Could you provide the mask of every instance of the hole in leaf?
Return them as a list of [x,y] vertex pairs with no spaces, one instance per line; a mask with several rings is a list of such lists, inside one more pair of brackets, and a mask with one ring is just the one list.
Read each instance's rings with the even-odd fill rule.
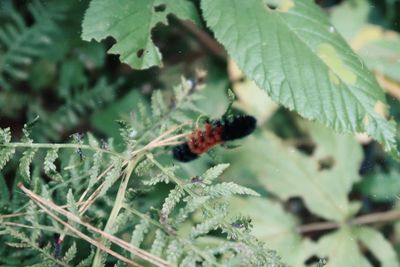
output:
[[144,49],[139,49],[136,54],[138,58],[142,58],[144,53]]
[[319,171],[332,169],[332,167],[333,167],[335,163],[334,159],[330,156],[327,157],[322,159],[321,159],[318,161],[319,165]]
[[311,156],[314,152],[316,148],[316,146],[313,142],[309,142],[307,139],[306,141],[300,140],[299,142],[295,144],[297,150],[306,155]]
[[320,258],[315,255],[312,256],[305,261],[304,264],[307,266],[325,266],[325,265],[327,262],[327,258],[323,259]]
[[267,4],[266,5],[270,10],[274,10],[277,9],[277,5]]
[[161,5],[154,6],[154,11],[157,12],[164,12],[166,9],[166,5],[164,4],[159,4]]

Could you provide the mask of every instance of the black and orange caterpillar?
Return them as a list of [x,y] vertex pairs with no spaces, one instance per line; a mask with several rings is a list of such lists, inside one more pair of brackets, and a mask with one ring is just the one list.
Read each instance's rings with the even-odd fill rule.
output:
[[227,118],[223,118],[218,120],[208,121],[205,123],[204,130],[200,129],[196,129],[193,133],[191,133],[185,143],[175,146],[172,151],[175,159],[182,162],[188,162],[198,158],[198,156],[206,152],[214,146],[226,142],[244,137],[252,133],[256,127],[256,120],[254,117],[247,115],[237,115]]

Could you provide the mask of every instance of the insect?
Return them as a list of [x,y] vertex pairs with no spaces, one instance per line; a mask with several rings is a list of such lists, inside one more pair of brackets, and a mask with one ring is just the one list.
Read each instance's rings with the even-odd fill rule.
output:
[[230,117],[212,121],[208,121],[205,123],[204,130],[200,129],[196,129],[193,133],[190,134],[186,142],[176,146],[172,149],[173,157],[177,160],[183,162],[189,162],[199,157],[199,155],[203,154],[216,145],[224,143],[224,142],[242,138],[252,133],[256,127],[256,119],[249,115],[237,115]]

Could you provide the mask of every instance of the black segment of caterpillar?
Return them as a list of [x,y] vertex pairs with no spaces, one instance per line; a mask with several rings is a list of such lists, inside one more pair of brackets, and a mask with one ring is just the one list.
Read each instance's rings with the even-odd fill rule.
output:
[[185,143],[173,147],[172,153],[175,159],[182,162],[188,162],[198,158],[201,154],[205,153],[213,147],[224,142],[242,138],[252,133],[256,127],[256,119],[249,115],[238,115],[225,118],[205,123],[204,129],[196,129],[190,134]]

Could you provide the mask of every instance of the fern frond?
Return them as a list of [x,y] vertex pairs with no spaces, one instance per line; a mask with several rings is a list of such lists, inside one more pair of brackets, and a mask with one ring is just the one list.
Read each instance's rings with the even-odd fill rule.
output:
[[81,122],[81,118],[100,108],[115,99],[115,94],[116,88],[121,84],[121,80],[114,83],[108,83],[105,78],[101,78],[94,86],[92,89],[84,88],[80,90],[76,90],[74,94],[68,99],[66,104],[63,105],[55,111],[50,113],[42,109],[42,107],[34,104],[30,109],[31,112],[37,114],[42,118],[32,135],[34,134],[35,140],[49,140],[58,141],[60,138],[60,133],[71,131],[75,127]]
[[170,241],[166,249],[165,254],[167,255],[166,258],[167,261],[175,265],[177,265],[181,256],[182,256],[183,252],[183,245],[177,240],[175,239]]
[[152,114],[155,119],[159,119],[168,110],[167,107],[166,103],[164,101],[162,94],[160,90],[154,90],[151,99]]
[[193,227],[190,233],[190,237],[193,238],[206,234],[213,230],[217,229],[223,221],[223,220],[226,215],[226,211],[222,211],[217,214],[201,223],[198,224]]
[[149,224],[148,220],[144,220],[142,219],[139,224],[136,225],[134,230],[132,233],[130,244],[131,244],[137,247],[141,247],[140,246],[143,241],[146,234],[148,233],[150,224]]
[[157,175],[156,176],[151,178],[150,180],[146,180],[142,181],[143,184],[147,186],[154,186],[159,183],[163,183],[168,184],[170,182],[168,176],[162,173],[161,173]]
[[73,244],[69,247],[64,256],[62,259],[62,261],[68,263],[72,261],[75,257],[77,253],[77,249],[76,244],[74,241]]
[[75,215],[79,216],[79,213],[77,204],[74,198],[74,196],[72,192],[72,189],[69,189],[67,194],[67,198],[68,210]]
[[177,111],[172,114],[171,114],[170,118],[175,122],[178,124],[180,124],[186,122],[191,119],[189,117],[185,115],[185,113],[178,111]]
[[235,183],[231,182],[224,182],[218,184],[209,186],[204,189],[205,193],[210,196],[214,198],[223,197],[228,197],[234,195],[244,195],[255,196],[259,196],[259,194],[253,190],[239,185]]
[[152,244],[150,252],[154,255],[158,257],[161,257],[164,249],[166,245],[166,236],[164,232],[162,230],[158,229],[156,231],[155,238]]
[[188,197],[184,200],[188,203],[184,207],[179,210],[178,214],[174,219],[174,225],[178,225],[182,223],[187,219],[189,215],[198,209],[206,203],[210,198],[209,196],[200,196],[198,197]]
[[54,266],[54,263],[51,261],[46,261],[39,263],[28,266],[26,267],[50,267]]
[[217,178],[228,168],[230,164],[219,164],[209,169],[201,176],[203,180],[203,182],[207,184],[211,184],[211,182]]
[[23,242],[16,243],[18,242],[7,242],[6,244],[11,247],[18,248],[28,248],[31,246],[27,243]]
[[188,254],[183,259],[179,265],[181,267],[196,267],[196,260],[199,260],[193,252]]
[[121,175],[122,171],[123,161],[119,158],[114,157],[112,160],[112,164],[113,168],[108,172],[105,178],[105,183],[99,194],[101,196],[105,194],[112,186],[118,179]]
[[153,164],[150,160],[146,159],[142,161],[141,161],[134,170],[136,175],[140,176],[144,176],[153,165]]
[[56,23],[57,17],[58,19],[60,14],[66,10],[58,10],[46,7],[37,0],[35,0],[27,6],[35,21],[32,26],[28,26],[25,22],[23,17],[11,5],[8,10],[10,22],[0,28],[0,44],[3,48],[4,52],[1,56],[0,65],[0,86],[7,90],[11,88],[9,77],[15,80],[25,80],[28,76],[27,67],[31,66],[34,59],[43,55],[47,52],[46,49],[52,43],[53,35],[59,28]]
[[44,164],[44,171],[47,176],[48,176],[53,180],[59,182],[61,182],[63,179],[60,173],[56,171],[56,166],[54,163],[55,161],[58,157],[58,149],[56,148],[48,151],[45,157]]
[[91,251],[88,257],[84,259],[78,263],[77,267],[86,267],[91,265],[93,258],[95,254],[94,250],[91,250]]
[[184,195],[185,193],[182,187],[176,186],[175,188],[171,190],[168,196],[165,200],[162,206],[161,213],[161,220],[165,221],[168,217],[171,212],[175,207]]
[[90,177],[88,186],[89,188],[93,186],[96,182],[96,180],[100,172],[101,165],[103,154],[101,151],[97,151],[93,156],[92,162],[93,160],[92,166],[89,172]]
[[32,231],[30,235],[31,237],[31,239],[35,240],[40,236],[39,223],[37,206],[31,201],[28,204],[26,217],[31,224],[35,227]]
[[26,181],[30,181],[30,165],[38,149],[36,148],[29,148],[23,152],[23,155],[21,159],[20,160],[19,168],[22,176],[25,180]]
[[151,118],[146,107],[144,103],[140,102],[138,104],[138,109],[141,121],[143,126],[146,127],[150,125],[151,123]]
[[15,153],[15,148],[9,147],[2,147],[4,148],[0,148],[0,172],[9,161]]
[[10,143],[11,139],[11,131],[9,127],[4,129],[0,128],[0,144],[6,144]]
[[10,128],[6,128],[4,129],[0,128],[0,172],[8,162],[11,159],[15,152],[15,148],[11,147],[1,146],[4,145],[9,144],[11,140],[11,133]]

